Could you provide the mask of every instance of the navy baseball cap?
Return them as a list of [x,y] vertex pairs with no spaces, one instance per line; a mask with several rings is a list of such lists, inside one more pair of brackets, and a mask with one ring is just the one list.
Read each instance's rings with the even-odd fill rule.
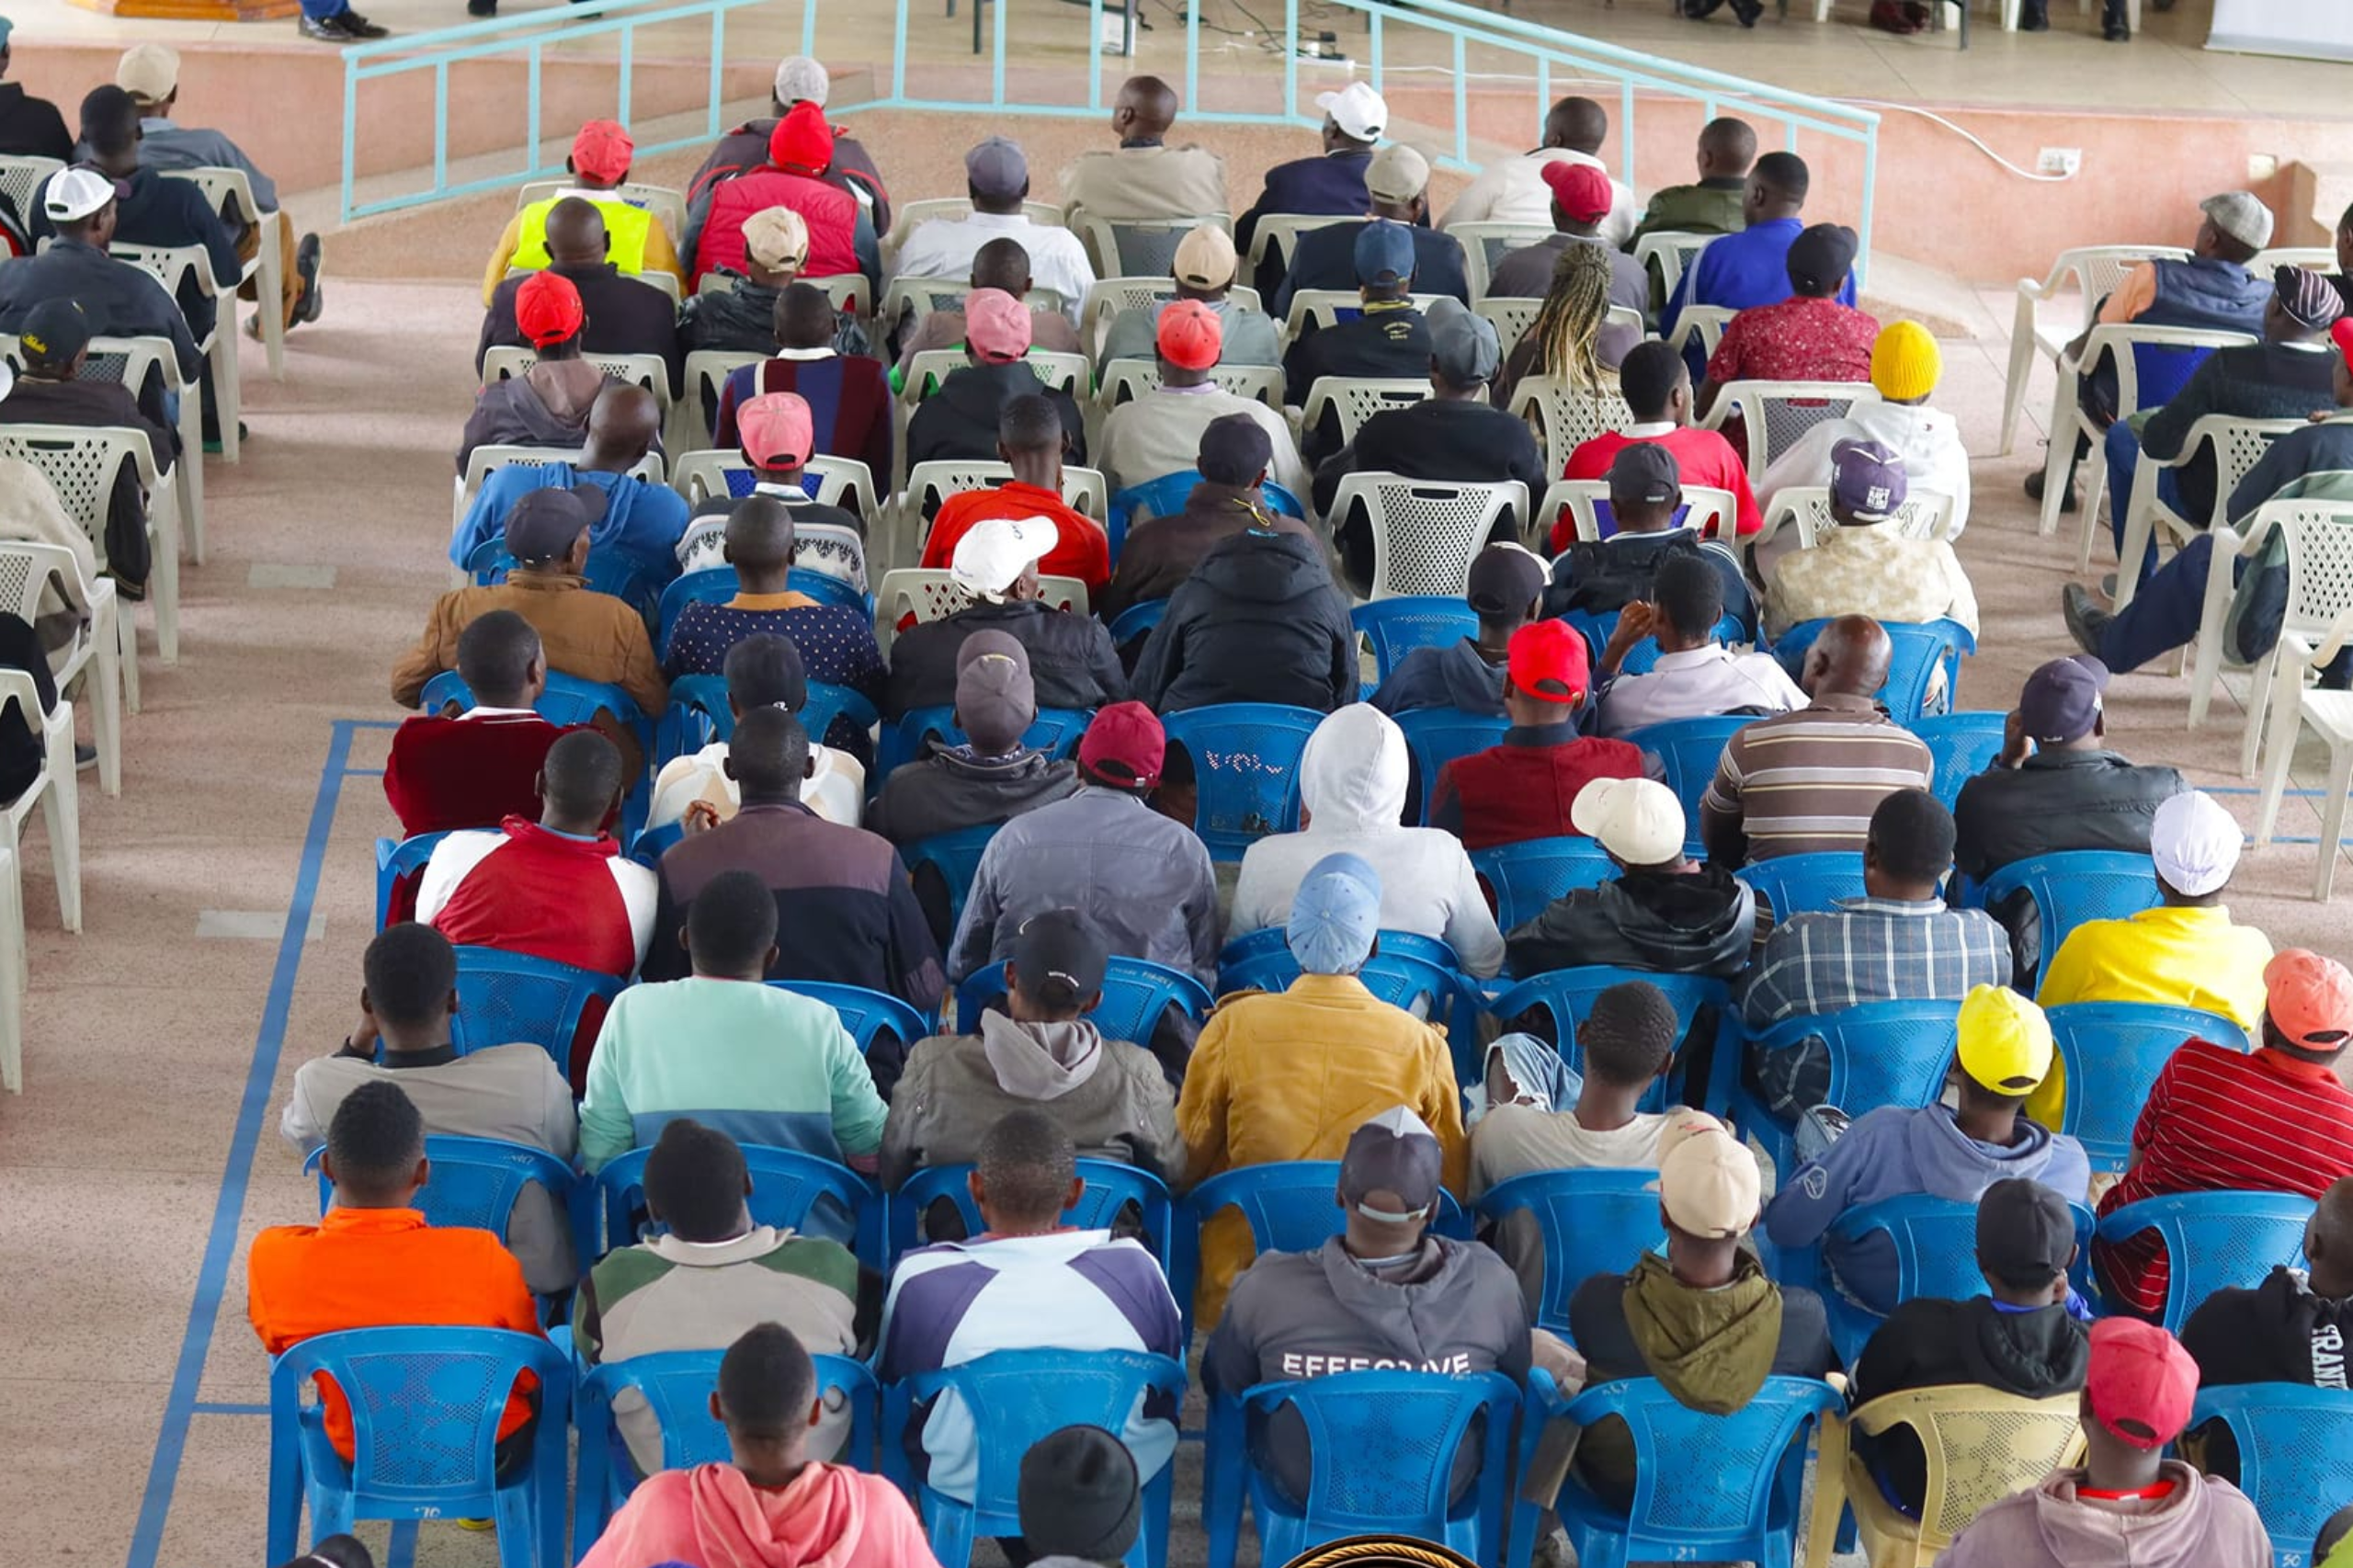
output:
[[2101,661],[2087,654],[2050,661],[2032,672],[2022,687],[2018,707],[2023,732],[2039,744],[2066,744],[2089,733],[2098,720],[2110,672]]
[[1412,236],[1404,225],[1384,220],[1366,222],[1355,243],[1353,256],[1356,275],[1360,283],[1376,285],[1393,284],[1410,279],[1413,274],[1415,256]]
[[1880,443],[1858,438],[1839,440],[1832,451],[1833,480],[1830,493],[1834,505],[1862,522],[1881,522],[1893,516],[1906,500],[1909,481],[1902,460],[1893,450]]

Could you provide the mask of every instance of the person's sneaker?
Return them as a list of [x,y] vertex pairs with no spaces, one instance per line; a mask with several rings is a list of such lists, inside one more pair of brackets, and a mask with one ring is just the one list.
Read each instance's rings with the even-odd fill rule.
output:
[[316,322],[323,309],[323,285],[320,278],[323,257],[322,243],[317,233],[304,233],[298,241],[295,250],[295,267],[301,286],[289,325]]
[[2068,583],[2063,588],[2063,617],[2068,631],[2082,651],[2097,657],[2100,655],[2104,634],[2114,617],[2095,603],[2089,591],[2081,584]]
[[470,16],[479,17],[489,17],[496,15],[496,0],[468,0],[467,11]]
[[2099,594],[2112,605],[2116,599],[2118,590],[2119,574],[2113,572],[2103,574],[2099,585]]
[[97,754],[94,745],[77,743],[74,753],[76,771],[89,770],[96,767],[97,760]]
[[1762,0],[1732,0],[1738,24],[1745,28],[1753,28],[1763,13]]
[[306,14],[300,17],[298,27],[301,37],[317,41],[340,44],[357,41],[357,36],[347,28],[340,15],[315,18]]
[[2129,25],[2119,23],[2104,27],[2103,37],[2106,41],[2116,42],[2130,41],[2131,35]]
[[[2046,488],[2046,472],[2039,469],[2028,474],[2024,483],[2024,493],[2031,500],[2039,504],[2043,500]],[[2074,513],[2077,506],[2076,488],[2071,483],[2062,495],[2059,509],[2062,513]]]

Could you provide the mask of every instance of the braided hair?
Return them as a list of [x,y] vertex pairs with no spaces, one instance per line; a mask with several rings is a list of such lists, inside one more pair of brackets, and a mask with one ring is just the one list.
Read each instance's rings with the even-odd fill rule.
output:
[[1598,333],[1606,318],[1612,277],[1608,256],[1599,244],[1574,240],[1562,248],[1549,288],[1528,335],[1537,347],[1536,369],[1540,374],[1559,379],[1586,392],[1597,394],[1603,390],[1605,374],[1597,354]]

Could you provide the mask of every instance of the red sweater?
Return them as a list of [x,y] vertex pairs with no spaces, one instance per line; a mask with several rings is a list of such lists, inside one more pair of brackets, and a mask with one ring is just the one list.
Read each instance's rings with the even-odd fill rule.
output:
[[495,827],[511,814],[535,820],[541,807],[535,782],[549,747],[570,729],[558,727],[532,713],[492,713],[455,719],[430,715],[408,718],[394,734],[383,776],[384,791],[406,837],[453,829]]
[[[1605,480],[1618,453],[1635,439],[1652,440],[1666,448],[1676,458],[1682,484],[1720,488],[1731,492],[1736,504],[1738,535],[1746,537],[1761,530],[1762,521],[1742,457],[1720,432],[1686,425],[1659,437],[1633,437],[1619,432],[1608,432],[1579,444],[1569,459],[1563,477],[1573,480]],[[1575,538],[1573,521],[1565,512],[1555,526],[1550,542],[1554,554],[1565,549]]]
[[713,188],[710,208],[694,256],[689,288],[697,287],[705,273],[721,267],[740,273],[745,265],[742,226],[755,213],[778,205],[791,209],[802,216],[809,238],[809,253],[800,276],[813,279],[858,272],[859,267],[854,246],[858,206],[855,198],[823,180],[789,173],[772,166],[722,182]]
[[1467,849],[1474,850],[1531,839],[1576,835],[1570,810],[1578,793],[1593,779],[1643,777],[1643,756],[1639,747],[1620,740],[1582,737],[1564,744],[1546,745],[1505,744],[1449,762],[1439,773],[1430,813],[1431,824],[1454,831]]
[[1054,521],[1060,533],[1057,542],[1039,562],[1040,574],[1074,577],[1086,585],[1091,601],[1101,596],[1112,572],[1105,528],[1065,505],[1058,494],[1010,479],[994,489],[960,493],[944,498],[923,549],[921,566],[941,571],[950,568],[956,542],[978,522],[994,518],[1017,519],[1042,516]]

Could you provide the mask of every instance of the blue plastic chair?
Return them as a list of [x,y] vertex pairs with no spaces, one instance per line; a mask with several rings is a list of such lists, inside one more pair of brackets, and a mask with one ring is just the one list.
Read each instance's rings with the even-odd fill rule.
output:
[[[1190,1220],[1179,1225],[1177,1267],[1171,1271],[1171,1283],[1189,1317],[1199,1267],[1199,1231],[1219,1212],[1230,1208],[1240,1213],[1249,1226],[1255,1253],[1314,1251],[1344,1229],[1346,1216],[1337,1200],[1340,1161],[1276,1161],[1228,1170],[1199,1183],[1183,1199]],[[1465,1242],[1472,1239],[1472,1229],[1453,1194],[1441,1188],[1433,1231]]]
[[[491,1518],[496,1522],[500,1568],[563,1568],[572,1368],[565,1352],[538,1335],[485,1327],[370,1327],[322,1335],[292,1346],[271,1368],[267,1551],[272,1562],[294,1559],[302,1509],[308,1506],[313,1540],[352,1530],[358,1519]],[[536,1379],[538,1411],[529,1460],[502,1482],[494,1459],[498,1430],[511,1391],[526,1372]],[[347,1463],[332,1449],[313,1389],[317,1374],[325,1374],[348,1401],[354,1431],[354,1458]]]
[[[1105,1038],[1147,1045],[1165,1010],[1173,1005],[1198,1019],[1206,1017],[1213,1003],[1209,992],[1189,975],[1161,964],[1114,955],[1108,963],[1100,1005],[1086,1015]],[[972,974],[956,991],[960,1033],[978,1033],[980,1015],[989,1001],[1006,994],[1002,961]]]
[[2110,1245],[2153,1229],[2162,1239],[2167,1268],[2167,1288],[2162,1321],[2168,1332],[2177,1334],[2192,1309],[2224,1288],[2253,1289],[2278,1265],[2302,1266],[2302,1240],[2316,1204],[2297,1194],[2247,1191],[2203,1191],[2165,1195],[2124,1205],[2100,1217],[2098,1241]]
[[[641,564],[616,551],[592,548],[586,560],[584,581],[587,589],[619,598],[653,622],[664,591],[658,580]],[[468,557],[465,567],[476,585],[491,585],[505,582],[517,564],[500,534],[479,543]]]
[[676,757],[692,755],[709,744],[731,740],[734,721],[723,675],[682,676],[670,683],[668,703],[656,729],[655,760],[657,767]]
[[2157,906],[2161,900],[2152,861],[2144,855],[2120,851],[2083,850],[2033,857],[2005,866],[1989,877],[1974,902],[1982,906],[2002,901],[2023,890],[2032,898],[2040,915],[2041,960],[2030,988],[2021,982],[2020,989],[2037,989],[2051,960],[2075,927],[2090,921],[2125,917]]
[[[1727,982],[1699,975],[1658,973],[1599,965],[1557,970],[1523,980],[1487,1003],[1484,1010],[1509,1028],[1511,1019],[1532,1008],[1542,1008],[1552,1018],[1555,1046],[1563,1060],[1582,1073],[1582,1058],[1575,1042],[1575,1031],[1601,991],[1622,982],[1640,981],[1658,987],[1675,1006],[1681,1030],[1677,1043],[1688,1040],[1701,1007],[1713,1006],[1717,1022],[1714,1056],[1717,1074],[1727,1071],[1726,1056],[1736,1058],[1741,1030]],[[1691,1091],[1681,1060],[1668,1079],[1653,1085],[1642,1099],[1643,1109],[1660,1112],[1679,1099],[1688,1103]],[[1700,1099],[1708,1099],[1708,1085],[1699,1085]],[[1475,1066],[1471,1078],[1481,1075]]]
[[[1133,1202],[1139,1212],[1148,1242],[1166,1275],[1177,1262],[1176,1203],[1165,1185],[1149,1171],[1114,1161],[1081,1157],[1075,1166],[1086,1188],[1079,1205],[1063,1213],[1063,1222],[1080,1230],[1108,1230],[1125,1206]],[[921,1245],[921,1216],[936,1200],[949,1200],[963,1220],[967,1236],[979,1236],[986,1227],[967,1187],[972,1165],[928,1165],[914,1173],[897,1192],[886,1196],[885,1251],[870,1264],[887,1278],[905,1254]]]
[[2231,1430],[2239,1452],[2238,1489],[2253,1503],[2274,1545],[2275,1568],[2307,1568],[2310,1544],[2343,1499],[2353,1495],[2353,1403],[2343,1391],[2293,1384],[2266,1383],[2201,1389],[2193,1408],[2192,1427],[2218,1419]]
[[1687,824],[1687,848],[1695,855],[1705,853],[1700,835],[1700,801],[1713,781],[1724,748],[1733,734],[1755,720],[1743,716],[1716,716],[1678,720],[1641,727],[1629,733],[1624,739],[1662,761],[1665,782],[1682,804]]
[[[618,686],[590,682],[551,669],[547,675],[547,686],[533,710],[558,726],[589,723],[601,712],[608,713],[616,722],[638,733],[642,741],[651,736],[651,724],[632,699]],[[430,678],[422,690],[419,707],[424,712],[438,712],[446,702],[456,701],[463,711],[476,707],[476,699],[460,675],[447,670]]]
[[862,734],[871,734],[881,719],[872,702],[852,687],[817,680],[807,681],[807,701],[797,715],[813,743],[824,744],[827,733],[836,717],[847,719]]
[[[970,739],[955,722],[952,705],[912,709],[894,723],[883,725],[877,749],[876,776],[885,778],[896,767],[925,757],[925,741],[936,737],[953,744],[965,744]],[[1041,708],[1022,738],[1023,744],[1058,759],[1073,756],[1093,715],[1093,710]]]
[[948,890],[950,931],[961,924],[961,915],[987,846],[1003,824],[985,824],[914,840],[901,846],[902,858],[911,876],[926,864],[938,871]]
[[[1621,1512],[1590,1492],[1573,1473],[1554,1504],[1583,1568],[1622,1568],[1631,1562],[1750,1562],[1769,1565],[1792,1563],[1811,1432],[1824,1415],[1843,1410],[1843,1397],[1823,1381],[1769,1377],[1742,1410],[1723,1417],[1688,1410],[1654,1379],[1620,1380],[1587,1389],[1564,1407],[1545,1372],[1530,1373],[1529,1409],[1523,1422],[1523,1469],[1541,1431],[1540,1415],[1563,1415],[1583,1428],[1613,1415],[1627,1423],[1637,1455],[1631,1508]],[[1529,1568],[1540,1506],[1516,1498],[1510,1534],[1512,1568]]]
[[[1822,1039],[1829,1052],[1830,1071],[1827,1102],[1854,1116],[1885,1106],[1921,1108],[1937,1101],[1958,1045],[1958,1001],[1897,1001],[1865,1004],[1826,1015],[1787,1018],[1748,1041],[1751,1053],[1797,1049],[1807,1038]],[[1795,1171],[1793,1129],[1774,1118],[1752,1095],[1736,1062],[1724,1063],[1734,1122],[1763,1143],[1785,1182]]]
[[2004,743],[2006,713],[1996,710],[1967,710],[1917,718],[1907,727],[1929,746],[1933,761],[1932,791],[1948,811],[1955,809],[1962,786],[1971,778],[1988,768],[2000,753]]
[[[1847,1251],[1869,1235],[1884,1234],[1895,1251],[1897,1285],[1891,1306],[1917,1298],[1964,1300],[1985,1292],[1986,1286],[1976,1259],[1977,1203],[1910,1193],[1855,1208],[1839,1215],[1824,1234]],[[1884,1314],[1870,1311],[1827,1279],[1829,1269],[1813,1247],[1802,1255],[1782,1251],[1775,1277],[1786,1283],[1819,1283],[1831,1338],[1845,1366],[1855,1367],[1870,1335],[1884,1322]],[[2097,1223],[2089,1209],[2072,1203],[2080,1246],[2087,1247]]]
[[[1184,1363],[1165,1357],[1125,1351],[1021,1350],[998,1352],[906,1379],[885,1387],[883,1454],[886,1470],[904,1467],[904,1440],[915,1407],[952,1389],[973,1416],[978,1435],[978,1471],[972,1503],[950,1499],[920,1482],[913,1486],[932,1551],[942,1568],[968,1568],[975,1538],[1018,1536],[1017,1481],[1020,1460],[1036,1442],[1068,1425],[1084,1424],[1122,1433],[1140,1397],[1156,1392],[1165,1402],[1171,1425],[1188,1387]],[[1167,1556],[1174,1460],[1145,1483],[1139,1539],[1124,1559],[1130,1568],[1164,1568]]]
[[[1571,610],[1559,617],[1587,640],[1592,665],[1597,668],[1602,655],[1619,623],[1619,611],[1600,612]],[[1629,649],[1619,672],[1627,675],[1647,674],[1654,670],[1663,653],[1654,637],[1645,637]],[[1730,647],[1751,642],[1750,633],[1735,615],[1724,613],[1711,632],[1716,641]]]
[[642,830],[631,843],[630,857],[632,860],[650,869],[657,869],[662,857],[684,839],[683,822],[673,822]]
[[[580,1437],[572,1528],[575,1552],[584,1555],[638,1483],[635,1468],[613,1419],[612,1396],[627,1388],[643,1396],[662,1432],[663,1470],[684,1470],[706,1463],[732,1463],[732,1449],[723,1426],[709,1409],[723,1349],[664,1351],[601,1364],[581,1380],[575,1394],[575,1422]],[[875,1462],[874,1443],[881,1400],[880,1386],[865,1363],[839,1355],[813,1354],[819,1393],[842,1392],[851,1415],[851,1431],[836,1462],[871,1471]]]
[[[1895,722],[1909,726],[1923,719],[1934,672],[1940,666],[1945,673],[1944,699],[1949,704],[1956,699],[1961,659],[1975,653],[1975,639],[1966,627],[1948,618],[1927,622],[1880,622],[1891,640],[1892,653],[1889,676],[1877,696]],[[1793,627],[1774,641],[1773,651],[1794,678],[1803,666],[1806,652],[1829,621],[1813,619]]]
[[1469,714],[1451,708],[1414,709],[1394,717],[1409,748],[1419,790],[1418,802],[1413,804],[1416,821],[1427,824],[1439,773],[1448,762],[1498,745],[1510,722],[1506,717]]
[[[655,644],[658,652],[666,658],[672,631],[682,610],[691,603],[725,604],[740,591],[740,580],[733,566],[724,565],[687,573],[672,580],[662,591],[657,611],[659,632]],[[855,609],[870,617],[873,608],[870,598],[843,579],[825,573],[796,567],[788,572],[788,587],[822,603]]]
[[[426,1153],[431,1165],[430,1178],[412,1202],[436,1228],[472,1228],[488,1231],[506,1242],[514,1203],[526,1187],[536,1184],[548,1189],[559,1213],[570,1213],[574,1200],[575,1176],[568,1163],[538,1148],[499,1140],[436,1134],[425,1138]],[[309,1152],[303,1172],[316,1175],[321,1214],[332,1206],[333,1187],[323,1166],[324,1144]]]
[[460,1052],[484,1046],[529,1040],[547,1051],[560,1070],[569,1073],[582,1017],[592,1001],[607,1005],[627,986],[620,977],[487,947],[461,946],[456,949],[459,1010],[453,1042]]
[[[747,1204],[754,1221],[849,1244],[879,1234],[881,1208],[877,1191],[862,1176],[827,1160],[794,1150],[747,1144],[741,1146],[753,1187]],[[579,1209],[585,1228],[579,1253],[584,1262],[636,1241],[655,1227],[646,1215],[642,1176],[651,1148],[638,1147],[608,1163],[595,1177],[592,1195]],[[860,1256],[871,1256],[862,1244]]]
[[1237,861],[1251,844],[1268,834],[1295,831],[1300,825],[1299,768],[1305,743],[1324,716],[1310,709],[1274,704],[1234,703],[1210,705],[1163,716],[1167,743],[1184,747],[1192,759],[1199,790],[1194,828],[1217,861]]
[[2186,1040],[2197,1037],[2244,1052],[2250,1048],[2246,1036],[2235,1021],[2195,1009],[2134,1003],[2077,1003],[2045,1010],[2065,1077],[2066,1094],[2059,1131],[2081,1142],[2095,1171],[2122,1171],[2131,1161],[2132,1128],[2162,1066]]
[[1597,842],[1581,835],[1515,842],[1471,852],[1470,858],[1483,883],[1494,897],[1497,927],[1506,933],[1537,917],[1551,903],[1574,890],[1598,886],[1618,877],[1619,869]]
[[1416,595],[1377,600],[1355,607],[1350,613],[1352,626],[1369,646],[1375,661],[1375,684],[1386,679],[1407,653],[1425,647],[1444,646],[1465,637],[1476,637],[1479,623],[1477,614],[1459,597]]
[[[1500,1563],[1508,1497],[1513,1419],[1523,1399],[1518,1384],[1498,1371],[1461,1374],[1368,1369],[1254,1386],[1238,1396],[1211,1401],[1202,1510],[1210,1568],[1233,1568],[1245,1495],[1255,1519],[1263,1563],[1285,1562],[1318,1546],[1352,1536],[1382,1533],[1445,1543],[1474,1562]],[[1302,1423],[1310,1474],[1304,1505],[1292,1503],[1253,1460],[1247,1433],[1252,1418],[1267,1419],[1287,1405]],[[1449,1502],[1456,1457],[1469,1440],[1483,1444],[1476,1483],[1458,1504]]]
[[1773,857],[1745,866],[1737,874],[1770,909],[1777,925],[1797,913],[1829,912],[1836,900],[1864,895],[1862,855],[1855,851],[1836,851]]
[[1167,597],[1142,601],[1130,606],[1109,623],[1108,631],[1115,647],[1124,649],[1131,643],[1146,638],[1165,616],[1169,604]]
[[[1358,971],[1357,979],[1378,999],[1447,1028],[1457,1056],[1475,1047],[1479,987],[1461,971],[1460,960],[1446,942],[1414,933],[1381,930],[1377,953]],[[1281,927],[1267,927],[1233,939],[1221,953],[1217,994],[1254,988],[1272,992],[1285,991],[1302,971]]]
[[[1200,474],[1194,471],[1182,471],[1121,490],[1109,497],[1106,527],[1110,559],[1116,564],[1123,549],[1125,537],[1140,507],[1149,518],[1181,512],[1194,487],[1202,482]],[[1269,480],[1261,484],[1261,494],[1270,510],[1303,521],[1307,515],[1300,501],[1283,487]]]
[[[420,877],[435,848],[448,835],[446,831],[423,834],[402,839],[381,837],[375,841],[377,927],[380,931],[394,922],[392,916],[393,904],[403,879]],[[413,915],[415,891],[412,888],[405,915]]]
[[855,985],[801,980],[772,980],[766,983],[775,988],[814,999],[833,1007],[862,1054],[869,1051],[876,1036],[886,1031],[894,1034],[907,1050],[935,1033],[935,1020],[898,996]]
[[1499,1221],[1513,1212],[1530,1213],[1541,1233],[1543,1251],[1542,1287],[1535,1310],[1538,1325],[1568,1337],[1571,1296],[1585,1280],[1599,1274],[1623,1273],[1645,1252],[1664,1243],[1656,1171],[1579,1168],[1533,1172],[1506,1180],[1489,1189],[1475,1205],[1481,1218]]

